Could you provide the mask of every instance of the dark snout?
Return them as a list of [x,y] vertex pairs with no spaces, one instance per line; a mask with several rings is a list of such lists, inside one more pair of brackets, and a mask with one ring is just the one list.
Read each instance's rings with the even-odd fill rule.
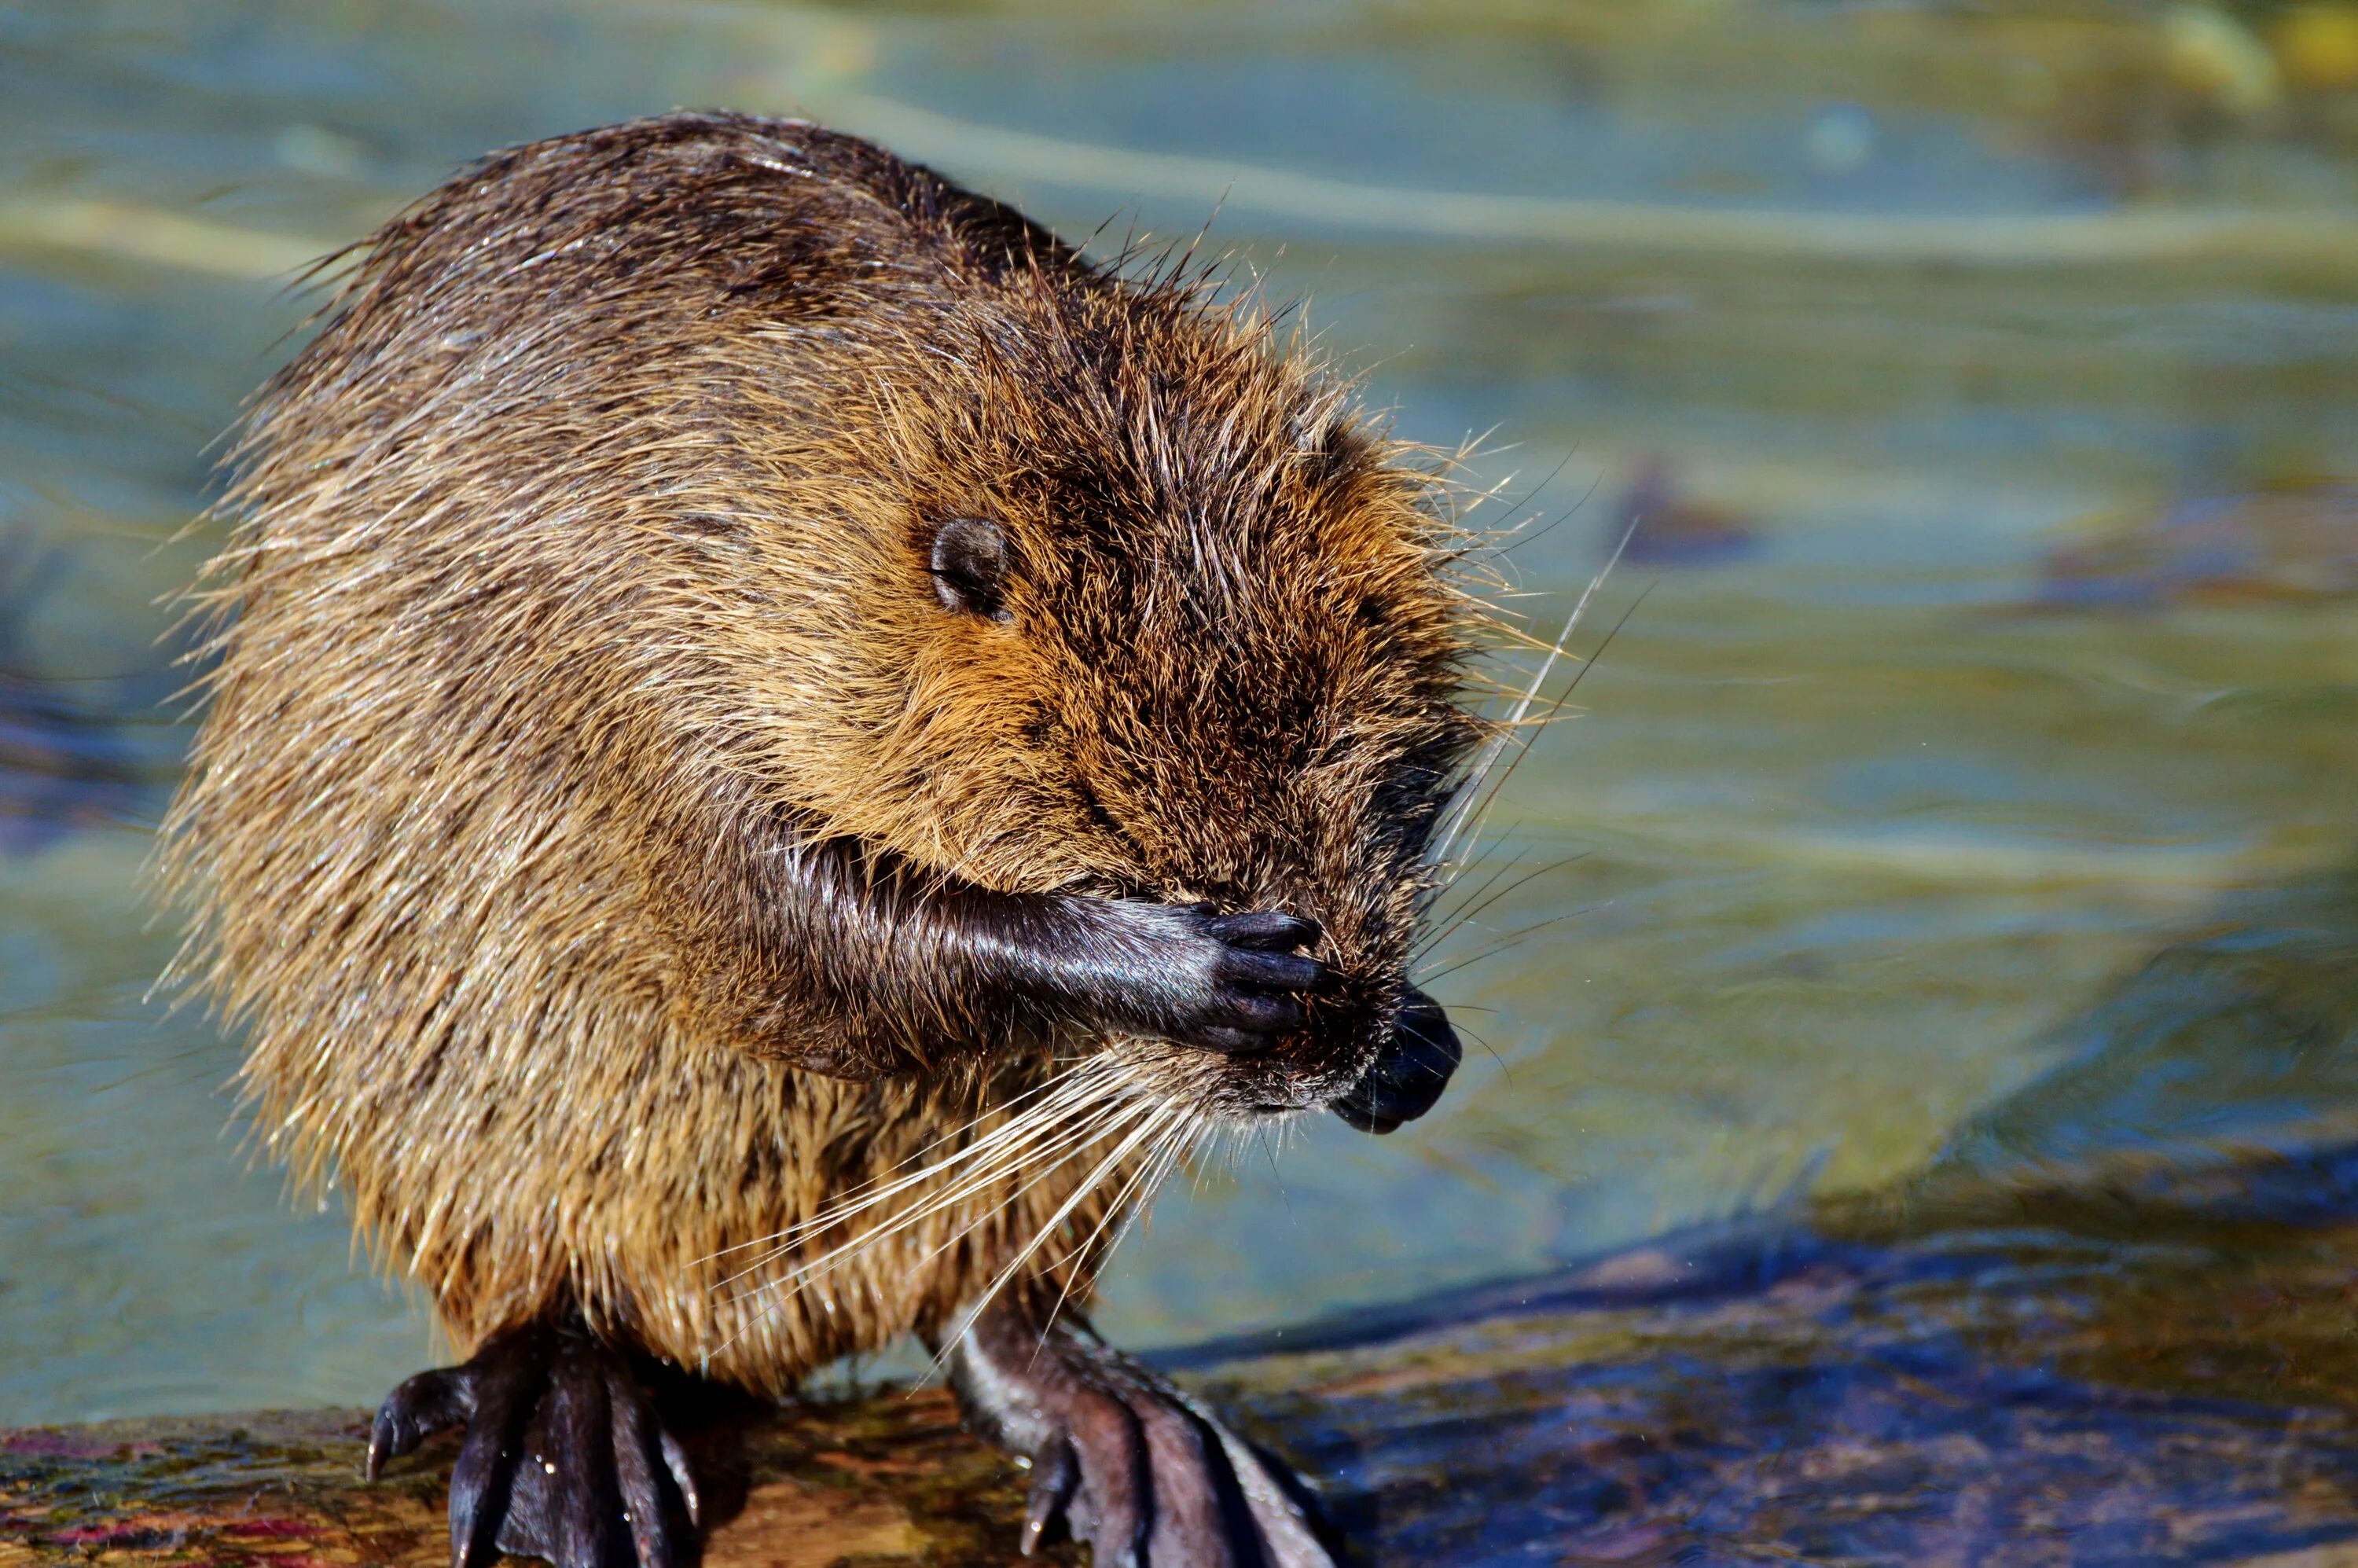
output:
[[1383,1135],[1428,1112],[1440,1098],[1463,1055],[1459,1042],[1442,1008],[1422,991],[1412,991],[1398,1015],[1390,1038],[1364,1076],[1348,1093],[1328,1103],[1332,1110],[1353,1128]]

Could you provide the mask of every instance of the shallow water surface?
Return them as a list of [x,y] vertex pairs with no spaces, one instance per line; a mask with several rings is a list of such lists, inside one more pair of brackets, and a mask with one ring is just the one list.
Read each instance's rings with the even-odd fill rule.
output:
[[207,548],[208,449],[305,316],[286,279],[484,147],[685,103],[812,113],[1018,201],[1068,234],[1209,236],[1308,318],[1407,436],[1447,448],[1489,432],[1471,472],[1499,486],[1515,611],[1551,636],[1634,517],[1639,529],[1572,645],[1602,657],[1505,787],[1427,980],[1468,1035],[1467,1066],[1432,1118],[1380,1141],[1329,1122],[1206,1162],[1117,1263],[1100,1326],[1130,1344],[1179,1344],[1537,1270],[1796,1197],[1878,1193],[1928,1167],[1982,1184],[2097,1162],[2179,1168],[2254,1146],[2296,1152],[2349,1136],[2351,967],[2334,960],[2358,833],[2358,106],[2255,13],[2205,13],[2250,49],[2210,60],[2180,9],[1703,5],[905,7],[35,4],[0,16],[0,1422],[373,1400],[434,1352],[422,1304],[353,1264],[341,1214],[292,1212],[225,1129],[233,1045],[146,993],[171,945],[144,916],[136,875],[182,746],[167,595]]

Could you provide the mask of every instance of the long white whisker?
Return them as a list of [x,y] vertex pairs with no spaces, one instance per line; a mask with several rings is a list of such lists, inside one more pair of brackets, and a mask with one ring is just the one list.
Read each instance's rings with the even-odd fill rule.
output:
[[1548,711],[1538,719],[1521,747],[1486,793],[1473,825],[1469,845],[1478,844],[1484,828],[1508,779],[1529,753],[1539,728],[1552,720],[1563,708],[1586,676],[1595,668],[1597,662],[1652,591],[1651,585],[1639,592],[1588,656],[1586,661],[1549,706]]
[[[909,1227],[933,1213],[976,1196],[1006,1171],[1040,1155],[1044,1148],[1057,1153],[1048,1169],[1062,1168],[1074,1146],[1090,1144],[1104,1134],[1108,1119],[1101,1106],[1126,1087],[1124,1078],[1098,1057],[1088,1065],[1104,1069],[1090,1075],[1072,1074],[1063,1092],[988,1134],[978,1145],[997,1145],[997,1156],[978,1170],[966,1172],[946,1191],[803,1264],[782,1278],[752,1286],[730,1298],[733,1304],[773,1293],[778,1299],[764,1311],[755,1314],[719,1346],[724,1350],[760,1322],[782,1310],[784,1302],[832,1267]],[[787,1239],[715,1289],[746,1278],[825,1226],[857,1217],[880,1201],[942,1171],[976,1150],[971,1148],[890,1184],[891,1191],[866,1201],[838,1205],[822,1216],[778,1233]],[[1136,1113],[1117,1101],[1110,1119],[1117,1128]]]
[[[1510,739],[1528,716],[1554,665],[1565,654],[1566,646],[1594,598],[1623,556],[1637,529],[1639,520],[1633,518],[1608,559],[1584,589],[1546,656],[1514,707],[1500,732],[1492,739],[1445,808],[1439,842],[1428,857],[1433,864],[1444,867],[1468,818],[1476,812],[1475,800]],[[1522,743],[1527,750],[1533,738],[1526,736]]]
[[[909,1228],[929,1217],[967,1202],[1011,1171],[1042,1156],[1043,1146],[1027,1142],[1003,1151],[1001,1158],[978,1171],[967,1172],[961,1180],[887,1217],[883,1221],[782,1275],[743,1292],[739,1299],[799,1285],[845,1260]],[[1045,1152],[1059,1155],[1047,1169],[1062,1168],[1071,1149],[1091,1145],[1107,1134],[1152,1111],[1146,1102],[1133,1102],[1058,1130]]]
[[[1190,1138],[1196,1118],[1192,1113],[1176,1119],[1149,1151],[1146,1158],[1119,1189],[1090,1233],[1051,1262],[1050,1268],[1086,1262],[1090,1250],[1110,1225],[1120,1223],[1104,1254],[1108,1258],[1124,1237],[1141,1209],[1130,1202],[1134,1195],[1151,1194]],[[1071,1290],[1076,1275],[1069,1273],[1055,1309],[1060,1311]]]
[[[959,1166],[1005,1158],[1068,1117],[1095,1106],[1120,1085],[1120,1079],[1102,1072],[1088,1076],[1076,1071],[1055,1086],[1058,1092],[946,1157],[896,1177],[871,1182],[813,1217],[755,1241],[741,1244],[710,1255],[713,1259],[761,1246],[770,1249],[737,1272],[718,1282],[726,1285],[756,1270],[809,1236],[833,1227],[915,1187],[929,1184]],[[895,1170],[904,1170],[912,1162],[904,1161]]]
[[1041,1104],[955,1155],[831,1208],[781,1233],[792,1244],[858,1217],[887,1200],[949,1177],[949,1182],[892,1217],[876,1234],[887,1233],[962,1199],[1045,1157],[1053,1163],[1072,1150],[1099,1139],[1142,1115],[1145,1108],[1124,1082],[1108,1076],[1072,1093]]
[[[970,1234],[995,1213],[1008,1208],[1071,1162],[1072,1154],[1068,1152],[1034,1173],[1012,1193],[1005,1195],[990,1212],[979,1214],[925,1255],[924,1261],[938,1256]],[[1078,1129],[1079,1136],[1065,1140],[1066,1150],[1095,1144],[1109,1130],[1101,1122]]]
[[1192,1113],[1182,1118],[1118,1195],[1088,1238],[1059,1261],[1073,1261],[1076,1268],[1068,1272],[1056,1302],[1041,1326],[1044,1345],[1045,1335],[1064,1308],[1078,1278],[1078,1266],[1087,1262],[1087,1252],[1118,1215],[1121,1222],[1099,1259],[1100,1271],[1151,1206],[1164,1182],[1197,1140],[1207,1119],[1201,1113]]
[[[983,1311],[988,1308],[1011,1279],[1031,1260],[1109,1172],[1119,1167],[1143,1141],[1165,1130],[1171,1122],[1189,1114],[1177,1107],[1157,1106],[1154,1114],[1121,1140],[1118,1147],[1104,1158],[1020,1252],[995,1276],[973,1304],[964,1311],[943,1340],[946,1349],[962,1338]],[[936,1357],[936,1368],[941,1365],[941,1357]]]

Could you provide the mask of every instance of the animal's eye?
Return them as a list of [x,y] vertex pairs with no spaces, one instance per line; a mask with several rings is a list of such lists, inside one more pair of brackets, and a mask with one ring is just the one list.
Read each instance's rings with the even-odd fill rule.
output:
[[938,596],[946,609],[1005,622],[1012,619],[1003,601],[1010,551],[1004,532],[997,523],[985,518],[957,517],[944,522],[936,532],[930,552],[930,571]]

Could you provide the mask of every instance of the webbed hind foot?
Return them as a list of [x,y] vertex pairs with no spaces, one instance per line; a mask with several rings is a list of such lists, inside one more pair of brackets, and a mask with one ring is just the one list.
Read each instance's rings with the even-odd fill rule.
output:
[[1084,1328],[1059,1324],[1043,1332],[1019,1307],[1001,1305],[983,1312],[950,1348],[953,1375],[968,1420],[1032,1466],[1022,1551],[1029,1557],[1060,1523],[1090,1545],[1097,1568],[1335,1568],[1305,1487],[1279,1460],[1238,1437],[1169,1382],[1099,1342]]
[[696,1560],[700,1501],[685,1454],[663,1425],[623,1355],[598,1339],[577,1321],[527,1324],[495,1334],[462,1366],[421,1373],[396,1388],[375,1414],[365,1470],[373,1481],[387,1460],[410,1453],[435,1432],[461,1425],[465,1433],[452,1475],[449,1507],[452,1568],[482,1568],[498,1551],[546,1559],[562,1568],[685,1568]]

